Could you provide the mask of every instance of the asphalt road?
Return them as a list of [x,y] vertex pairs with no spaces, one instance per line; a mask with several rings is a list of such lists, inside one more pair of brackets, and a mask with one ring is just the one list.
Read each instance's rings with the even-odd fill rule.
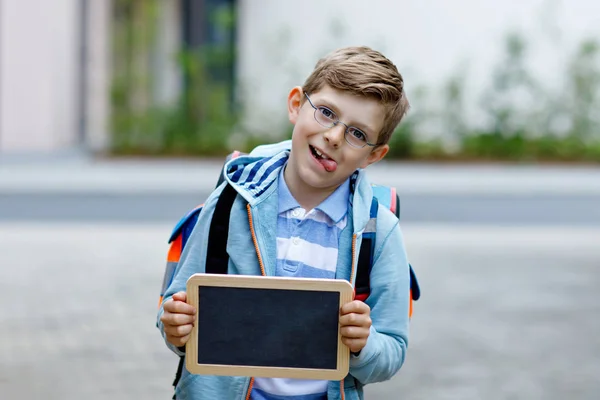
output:
[[[600,226],[600,194],[507,194],[497,193],[489,194],[475,193],[438,194],[432,193],[423,194],[409,193],[401,195],[402,221],[410,223],[430,223],[517,225],[555,225]],[[0,221],[31,221],[46,222],[53,221],[120,222],[124,223],[143,222],[157,222],[174,223],[191,208],[200,203],[208,196],[207,192],[191,193],[112,193],[1,193],[0,198]]]
[[[600,227],[443,225],[405,223],[403,230],[410,259],[420,278],[424,296],[415,305],[407,361],[392,381],[367,386],[367,400],[483,400],[557,400],[568,399],[597,400],[600,396]],[[132,399],[158,400],[171,398],[171,382],[178,358],[167,350],[155,326],[156,304],[166,250],[165,236],[171,224],[115,224],[4,222],[0,224],[0,398],[9,400]]]

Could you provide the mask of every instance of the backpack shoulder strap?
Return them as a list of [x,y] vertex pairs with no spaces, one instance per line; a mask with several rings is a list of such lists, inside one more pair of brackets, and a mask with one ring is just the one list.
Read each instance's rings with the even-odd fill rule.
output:
[[207,247],[207,255],[205,268],[206,273],[217,274],[227,274],[229,257],[226,250],[228,238],[231,209],[237,194],[235,190],[230,184],[226,184],[217,201],[211,221]]
[[370,218],[363,234],[357,265],[357,272],[355,286],[355,299],[365,301],[370,293],[370,275],[372,266],[376,235],[376,222],[379,204],[377,197],[373,196],[370,209]]

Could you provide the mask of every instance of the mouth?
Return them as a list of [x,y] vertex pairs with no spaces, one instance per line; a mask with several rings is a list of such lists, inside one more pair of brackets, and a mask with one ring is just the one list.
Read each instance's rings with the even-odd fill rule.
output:
[[320,159],[332,160],[332,158],[330,157],[325,153],[321,151],[315,147],[311,145],[309,145],[310,149],[314,157]]
[[335,171],[337,167],[337,162],[330,157],[325,153],[313,146],[309,145],[310,150],[313,156],[323,167],[326,171],[331,172]]

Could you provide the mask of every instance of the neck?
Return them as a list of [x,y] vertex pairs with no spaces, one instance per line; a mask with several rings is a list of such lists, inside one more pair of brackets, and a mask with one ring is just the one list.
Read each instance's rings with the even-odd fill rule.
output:
[[301,183],[297,177],[291,173],[287,167],[286,167],[283,174],[287,186],[295,200],[299,203],[301,207],[307,211],[309,211],[316,207],[326,199],[335,191],[337,187],[327,188],[315,188]]

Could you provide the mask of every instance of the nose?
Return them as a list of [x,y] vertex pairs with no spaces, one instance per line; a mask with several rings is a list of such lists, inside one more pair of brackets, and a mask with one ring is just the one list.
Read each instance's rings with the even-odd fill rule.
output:
[[324,134],[325,139],[329,144],[335,148],[339,147],[344,139],[345,132],[346,126],[339,122],[338,124],[327,130]]

